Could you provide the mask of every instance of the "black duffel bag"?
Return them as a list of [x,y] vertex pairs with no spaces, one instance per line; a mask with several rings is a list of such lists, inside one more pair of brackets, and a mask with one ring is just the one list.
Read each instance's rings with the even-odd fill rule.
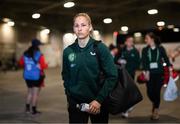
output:
[[139,90],[131,76],[129,74],[124,67],[120,66],[116,66],[118,67],[118,82],[117,82],[115,87],[114,88],[110,93],[108,97],[108,102],[109,112],[112,114],[117,114],[123,112],[124,112],[136,104],[140,102],[143,98]]
[[[126,71],[125,67],[117,65],[118,71],[118,81],[115,86],[113,90],[110,93],[107,99],[108,103],[108,108],[110,113],[114,115],[119,113],[124,112],[136,104],[140,102],[143,98],[139,90],[134,81],[127,71]],[[102,72],[100,76],[100,85],[102,85],[102,83],[104,80],[105,75],[104,75],[102,66],[100,60],[100,50],[99,52],[97,45],[101,42],[97,41],[94,44],[94,49],[96,53],[97,60],[100,67],[101,72]]]

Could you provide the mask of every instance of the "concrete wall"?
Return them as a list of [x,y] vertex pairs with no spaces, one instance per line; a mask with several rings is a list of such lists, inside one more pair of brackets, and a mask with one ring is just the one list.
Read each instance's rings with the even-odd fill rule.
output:
[[0,56],[1,60],[7,58],[7,57],[11,57],[14,52],[15,52],[15,44],[17,40],[17,36],[14,28],[10,27],[9,27],[6,25],[0,25]]
[[11,61],[8,59],[12,59],[13,55],[15,57],[17,61],[19,60],[23,53],[30,45],[33,38],[37,38],[41,40],[41,41],[45,43],[46,44],[40,47],[40,48],[43,53],[44,53],[45,57],[46,60],[49,65],[49,67],[52,67],[59,66],[61,62],[61,58],[63,44],[62,39],[62,33],[56,30],[51,30],[50,34],[45,35],[47,36],[42,36],[41,31],[41,29],[35,27],[27,26],[22,26],[18,25],[13,27],[10,27],[4,24],[0,24],[0,59],[3,63],[7,61]]

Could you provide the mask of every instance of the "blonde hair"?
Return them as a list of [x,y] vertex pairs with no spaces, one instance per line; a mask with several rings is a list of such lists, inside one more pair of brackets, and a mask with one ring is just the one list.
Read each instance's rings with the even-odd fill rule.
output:
[[75,22],[75,20],[77,17],[82,16],[86,18],[90,26],[91,25],[92,25],[90,16],[86,13],[79,13],[75,15],[73,19],[73,22]]
[[85,17],[87,19],[88,23],[91,27],[90,36],[93,36],[93,29],[92,22],[90,16],[86,13],[79,13],[75,15],[73,19],[73,22],[75,22],[75,19],[80,16]]

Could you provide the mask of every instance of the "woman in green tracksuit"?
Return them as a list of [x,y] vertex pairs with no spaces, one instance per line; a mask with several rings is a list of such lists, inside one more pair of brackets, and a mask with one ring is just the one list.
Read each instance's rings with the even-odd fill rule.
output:
[[134,40],[132,36],[127,36],[125,42],[125,46],[122,50],[121,52],[121,56],[118,62],[118,63],[125,64],[125,68],[126,68],[128,72],[134,80],[135,76],[135,73],[138,68],[139,68],[140,62],[140,58],[139,51],[135,48],[134,44]]
[[[135,73],[138,68],[139,68],[140,62],[140,56],[138,51],[135,47],[134,44],[134,40],[132,36],[128,35],[125,40],[125,44],[124,49],[123,47],[120,53],[120,56],[116,63],[119,64],[124,65],[128,72],[134,80],[135,76]],[[128,118],[130,112],[132,111],[133,107],[131,108],[125,112],[124,112],[120,115],[124,118]]]
[[165,62],[169,68],[170,74],[172,74],[172,70],[171,65],[168,58],[165,50],[163,46],[160,45],[160,43],[159,39],[154,33],[150,32],[151,33],[147,33],[145,37],[145,41],[147,45],[142,51],[142,63],[145,76],[148,81],[146,84],[147,88],[147,94],[152,103],[152,114],[151,119],[155,120],[159,119],[159,114],[158,110],[160,105],[160,98],[161,88],[163,84],[163,62]]
[[[79,13],[74,17],[74,21],[73,30],[77,37],[75,43],[66,48],[63,53],[63,66],[62,75],[64,82],[65,92],[67,97],[69,117],[69,123],[88,123],[88,118],[90,117],[92,123],[108,123],[108,113],[106,101],[106,98],[115,85],[117,78],[117,70],[113,61],[113,58],[110,53],[107,47],[102,43],[98,43],[97,47],[99,51],[100,59],[101,64],[104,72],[105,72],[105,80],[103,84],[99,83],[100,68],[98,64],[96,53],[94,47],[95,40],[90,37],[90,33],[92,30],[92,26],[90,17],[85,13]],[[85,110],[85,112],[82,111],[76,106],[82,103],[86,103],[89,104],[89,109]]]

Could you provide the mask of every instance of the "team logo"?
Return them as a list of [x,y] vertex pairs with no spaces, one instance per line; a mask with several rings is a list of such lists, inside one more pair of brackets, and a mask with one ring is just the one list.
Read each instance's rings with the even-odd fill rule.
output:
[[71,64],[70,67],[72,68],[76,66],[76,64]]
[[69,53],[68,59],[71,63],[72,62],[74,61],[76,57],[75,53],[71,53],[70,55]]
[[94,52],[90,52],[91,55],[94,56],[97,54]]
[[133,54],[130,55],[133,57],[135,57],[135,55]]

